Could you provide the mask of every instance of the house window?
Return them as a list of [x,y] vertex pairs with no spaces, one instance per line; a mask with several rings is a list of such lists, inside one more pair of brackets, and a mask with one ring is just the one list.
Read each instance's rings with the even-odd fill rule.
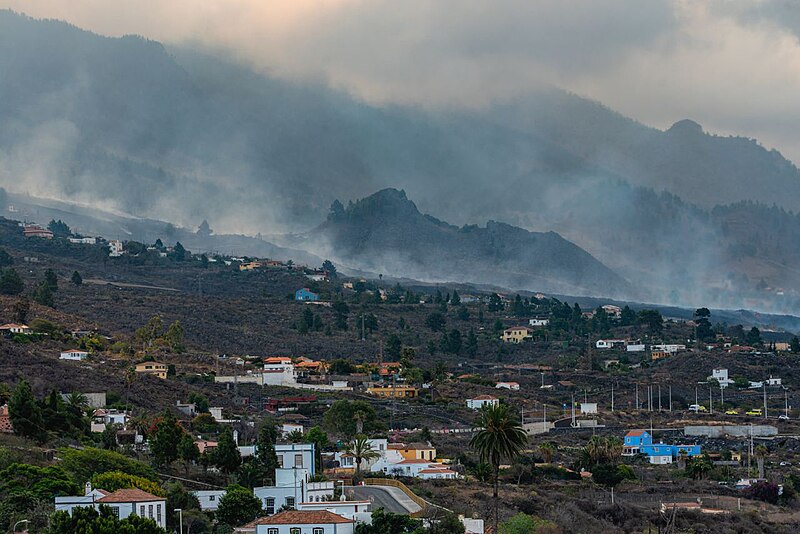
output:
[[293,527],[289,529],[290,534],[301,534],[301,529],[297,527]]
[[275,512],[275,498],[273,497],[266,497],[264,500],[266,513],[269,515],[273,515]]
[[159,504],[157,505],[156,506],[156,523],[160,525],[162,520],[161,518],[162,512],[161,505]]
[[139,516],[141,517],[145,517],[145,507],[144,505],[140,505],[140,509]]
[[281,468],[285,467],[284,466],[284,459],[283,455],[278,455],[280,456],[277,456],[278,463],[278,467]]
[[215,501],[215,495],[209,495],[209,501]]
[[322,528],[313,528],[312,534],[324,534],[324,529]]
[[112,514],[118,519],[119,519],[119,516],[120,512],[119,507],[113,506],[115,507],[111,507]]
[[285,503],[287,508],[292,509],[296,508],[295,507],[295,498],[293,497],[286,497]]
[[148,515],[149,519],[154,519],[154,513],[153,515],[154,510],[153,509],[153,505],[148,505]]
[[295,467],[298,468],[302,468],[303,466],[303,455],[301,454],[295,454]]
[[279,532],[280,531],[276,528],[268,528],[267,533],[268,534],[278,534]]

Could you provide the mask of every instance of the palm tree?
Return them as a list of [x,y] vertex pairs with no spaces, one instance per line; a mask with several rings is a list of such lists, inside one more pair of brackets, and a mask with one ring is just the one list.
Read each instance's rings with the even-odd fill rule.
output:
[[678,455],[678,465],[679,469],[686,469],[686,460],[688,456],[688,452],[684,449],[680,449]]
[[88,407],[89,407],[87,398],[84,394],[77,392],[72,392],[67,396],[66,401],[67,407],[77,411],[82,414],[83,414]]
[[515,413],[509,405],[487,405],[481,410],[478,425],[481,429],[473,437],[470,442],[470,446],[477,451],[482,462],[488,463],[492,466],[493,474],[494,525],[494,532],[498,532],[498,499],[499,467],[503,460],[512,461],[521,454],[527,442],[527,435],[517,419]]
[[758,469],[758,478],[763,480],[764,476],[764,462],[769,450],[762,444],[755,447],[754,452],[756,458]]
[[698,458],[694,458],[690,466],[690,472],[693,479],[702,480],[708,472],[709,472],[713,469],[713,465],[710,459],[707,454],[703,454],[703,456]]
[[349,443],[345,452],[354,457],[355,463],[355,478],[359,478],[361,467],[361,462],[364,460],[370,460],[380,457],[380,453],[373,449],[372,445],[368,438],[363,433],[355,436],[353,440]]
[[555,446],[550,442],[544,442],[539,445],[539,451],[545,463],[551,463],[555,452]]
[[366,414],[362,411],[359,410],[354,413],[353,418],[356,424],[356,435],[363,435],[363,425],[366,418]]
[[130,390],[132,386],[136,379],[136,372],[134,367],[128,367],[125,371],[124,377],[124,381],[126,386],[126,399],[125,403],[126,407],[126,411],[130,411],[129,400]]

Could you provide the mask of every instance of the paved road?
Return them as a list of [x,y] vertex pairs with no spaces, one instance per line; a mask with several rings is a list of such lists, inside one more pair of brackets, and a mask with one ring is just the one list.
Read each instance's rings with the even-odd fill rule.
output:
[[354,487],[346,487],[345,490],[348,496],[352,495],[355,500],[370,500],[373,504],[373,509],[383,507],[386,511],[399,514],[407,514],[419,511],[422,509],[402,491],[398,488],[390,486],[358,486]]

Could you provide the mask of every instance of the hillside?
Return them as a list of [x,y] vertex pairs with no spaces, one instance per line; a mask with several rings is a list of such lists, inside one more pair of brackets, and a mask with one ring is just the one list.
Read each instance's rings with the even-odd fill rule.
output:
[[356,264],[362,268],[395,276],[403,275],[426,280],[457,280],[478,283],[492,283],[511,288],[537,288],[544,291],[557,291],[578,294],[632,295],[633,287],[584,251],[555,233],[535,233],[506,224],[490,221],[483,227],[472,225],[459,228],[419,212],[415,204],[407,198],[404,191],[386,189],[349,205],[346,210],[337,203],[326,221],[308,236],[314,247],[327,248],[328,254],[350,264]]

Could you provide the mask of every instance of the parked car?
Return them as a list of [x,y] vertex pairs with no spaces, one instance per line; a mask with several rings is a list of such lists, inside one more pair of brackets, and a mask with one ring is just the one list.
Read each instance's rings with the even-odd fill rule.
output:
[[759,408],[755,408],[750,410],[746,412],[746,415],[753,416],[763,416],[762,409]]
[[725,414],[730,415],[739,415],[739,414],[738,410],[734,409],[730,409],[726,411],[725,410]]
[[705,406],[701,405],[694,404],[689,406],[689,411],[696,412],[706,412],[707,410]]
[[789,416],[785,414],[780,414],[778,418],[781,420],[789,420],[790,418]]
[[790,466],[792,465],[791,462],[787,461],[782,461],[781,463],[780,461],[780,466]]

